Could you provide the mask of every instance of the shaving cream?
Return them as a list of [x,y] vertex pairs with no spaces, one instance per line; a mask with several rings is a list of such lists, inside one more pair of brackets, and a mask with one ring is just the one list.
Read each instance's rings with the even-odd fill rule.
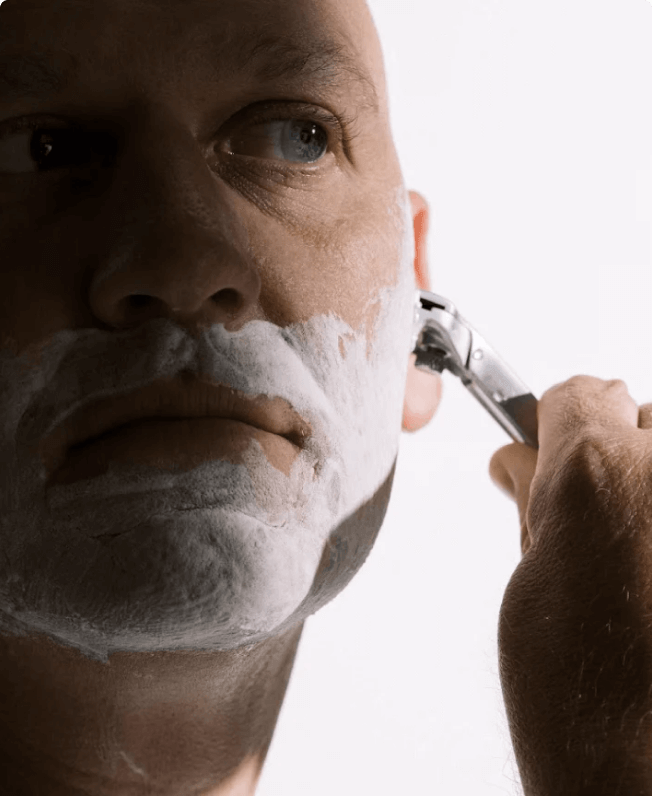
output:
[[[361,318],[373,304],[379,307],[372,328],[353,329],[332,312],[284,327],[258,320],[231,334],[219,323],[194,336],[167,318],[155,318],[126,331],[65,330],[22,353],[0,350],[0,545],[0,632],[9,636],[40,632],[105,664],[113,651],[227,650],[259,643],[318,610],[351,580],[369,551],[341,560],[337,585],[310,595],[329,538],[391,479],[397,459],[410,348],[415,290],[413,225],[409,198],[403,186],[386,222],[399,228],[395,285],[370,290],[367,306],[360,307]],[[312,433],[287,476],[270,464],[259,442],[253,438],[240,465],[219,458],[179,474],[147,465],[114,464],[100,477],[45,488],[47,473],[36,451],[38,441],[75,409],[92,399],[127,393],[183,370],[246,393],[284,398],[311,425]],[[386,502],[375,524],[382,525]]]

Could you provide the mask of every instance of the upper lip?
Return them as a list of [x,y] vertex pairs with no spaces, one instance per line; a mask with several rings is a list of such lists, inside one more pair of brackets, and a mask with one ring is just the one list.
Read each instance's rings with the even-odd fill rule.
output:
[[282,398],[270,399],[261,394],[255,398],[233,389],[201,379],[176,377],[172,379],[158,381],[126,394],[93,400],[70,415],[43,440],[40,448],[43,461],[50,473],[61,464],[72,447],[92,440],[108,431],[113,430],[139,419],[156,418],[182,419],[211,417],[237,420],[283,437],[301,449],[311,432],[309,424]]

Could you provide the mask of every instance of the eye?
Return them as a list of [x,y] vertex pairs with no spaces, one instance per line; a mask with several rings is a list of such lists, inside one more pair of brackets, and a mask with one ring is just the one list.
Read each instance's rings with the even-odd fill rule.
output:
[[[228,141],[229,154],[277,160],[300,165],[310,165],[324,159],[325,155],[337,146],[348,145],[355,136],[352,132],[354,119],[341,119],[322,109],[302,104],[293,108],[279,109],[278,103],[263,103],[263,111],[248,115],[246,123],[240,125]],[[0,129],[0,174],[39,174],[99,163],[109,165],[115,145],[109,135],[68,126],[57,127],[53,120],[32,117],[9,123]],[[107,160],[108,150],[112,153]]]
[[42,120],[19,120],[0,134],[0,173],[11,174],[41,173],[59,169],[84,165],[98,158],[98,141],[96,136],[77,129],[52,127]]
[[272,120],[251,126],[247,131],[238,133],[229,140],[229,148],[232,154],[240,154],[267,159],[283,160],[301,164],[310,164],[321,160],[329,149],[330,135],[322,126],[311,120],[293,119]]

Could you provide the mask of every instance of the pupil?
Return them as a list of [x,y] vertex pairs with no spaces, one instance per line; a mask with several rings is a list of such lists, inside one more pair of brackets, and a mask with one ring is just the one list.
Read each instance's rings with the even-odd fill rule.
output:
[[45,157],[51,153],[53,147],[52,145],[53,137],[47,133],[40,133],[42,134],[36,137],[36,142],[33,150],[32,155],[37,162],[40,162],[45,155]]
[[[34,134],[31,143],[31,157],[39,166],[44,168],[53,167],[55,164],[57,151],[61,149],[61,155],[65,156],[65,147],[61,147],[56,140],[56,131],[39,131]],[[54,149],[55,155],[54,160],[51,156]]]
[[31,141],[30,154],[33,160],[44,170],[58,168],[65,166],[78,165],[88,162],[92,155],[92,149],[87,140],[84,136],[75,134],[69,130],[42,130],[34,134]]
[[316,128],[317,127],[313,126],[310,131],[311,132],[304,131],[301,136],[304,143],[309,143],[310,138],[316,134]]

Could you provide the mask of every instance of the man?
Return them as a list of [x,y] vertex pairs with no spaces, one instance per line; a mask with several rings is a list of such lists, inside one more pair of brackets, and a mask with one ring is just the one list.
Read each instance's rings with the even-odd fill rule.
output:
[[428,285],[425,261],[426,203],[415,193],[408,199],[389,130],[381,50],[365,3],[84,0],[7,0],[0,12],[0,215],[2,364],[1,522],[0,773],[6,793],[190,796],[194,794],[253,794],[277,719],[305,619],[340,592],[362,565],[378,533],[388,504],[401,427],[416,431],[434,415],[441,380],[415,371],[409,356],[414,290]]
[[[441,398],[441,378],[417,371],[409,354],[414,290],[430,287],[426,260],[427,206],[421,196],[405,189],[389,126],[382,54],[368,9],[361,0],[325,0],[317,4],[283,0],[6,0],[0,11],[0,350],[3,378],[0,387],[0,503],[0,770],[5,794],[253,795],[282,703],[305,620],[342,590],[363,564],[381,526],[389,500],[401,429],[414,433],[430,422]],[[550,475],[588,451],[586,428],[595,436],[603,402],[591,405],[592,423],[581,423],[578,400],[567,410],[568,396],[599,393],[602,383],[581,378],[544,396],[541,405],[539,453],[510,445],[492,459],[492,476],[518,501],[527,533],[536,539],[522,562],[535,564],[546,537],[559,533],[572,499]],[[534,621],[512,581],[501,617],[506,700],[525,783],[540,737],[518,726],[519,681],[509,677],[509,661],[527,661],[527,652],[506,631]],[[634,408],[619,391],[603,416],[624,409],[631,426]],[[560,669],[554,686],[570,695],[571,677]],[[568,650],[575,638],[561,617],[559,635]],[[529,483],[548,499],[528,508]],[[608,423],[610,444],[621,424]]]

